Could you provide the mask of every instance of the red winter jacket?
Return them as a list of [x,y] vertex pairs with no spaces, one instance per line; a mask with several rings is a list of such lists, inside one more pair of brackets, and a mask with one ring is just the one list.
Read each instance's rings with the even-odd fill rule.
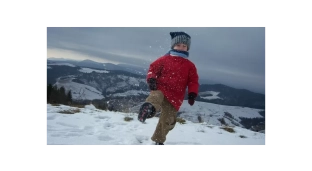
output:
[[150,78],[155,78],[157,83],[157,90],[161,90],[165,97],[175,108],[178,111],[183,102],[185,94],[186,89],[188,86],[188,93],[193,92],[198,94],[198,89],[199,87],[197,70],[195,66],[192,62],[185,58],[177,56],[172,56],[168,54],[159,58],[151,64],[147,76],[147,80]]

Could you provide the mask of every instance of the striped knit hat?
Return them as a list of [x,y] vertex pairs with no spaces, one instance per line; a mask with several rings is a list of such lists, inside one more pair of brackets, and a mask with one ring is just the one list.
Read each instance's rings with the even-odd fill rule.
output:
[[176,44],[181,43],[186,44],[187,46],[187,51],[189,51],[191,42],[191,38],[187,33],[183,32],[170,32],[171,38],[172,39],[171,42],[171,49],[173,49]]

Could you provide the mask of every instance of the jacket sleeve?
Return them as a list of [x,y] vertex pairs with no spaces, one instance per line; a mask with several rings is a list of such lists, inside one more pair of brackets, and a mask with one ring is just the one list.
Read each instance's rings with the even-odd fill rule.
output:
[[151,63],[148,71],[146,80],[148,80],[150,78],[155,78],[157,81],[157,77],[158,79],[161,75],[161,71],[163,66],[162,65],[162,58],[160,58],[158,59],[152,63]]
[[188,93],[192,92],[196,93],[197,96],[198,94],[199,85],[198,81],[199,77],[198,78],[197,70],[194,64],[193,63],[189,71],[188,84]]

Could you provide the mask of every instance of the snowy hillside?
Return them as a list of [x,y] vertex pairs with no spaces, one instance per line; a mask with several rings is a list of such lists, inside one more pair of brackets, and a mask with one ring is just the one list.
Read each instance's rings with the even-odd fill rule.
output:
[[[87,68],[83,68],[78,71],[84,73],[88,73],[95,72],[104,75],[96,76],[103,81],[99,81],[90,80],[74,75],[70,75],[62,77],[57,78],[55,85],[59,88],[63,86],[66,90],[66,92],[70,90],[72,91],[72,98],[75,100],[85,100],[104,99],[103,90],[106,94],[106,97],[120,97],[148,95],[150,91],[138,90],[134,89],[140,89],[140,84],[145,84],[145,79],[140,79],[128,76],[119,75],[113,76],[109,76],[105,75],[110,72],[109,71],[101,70],[96,70]],[[81,83],[74,82],[73,83],[73,79],[79,79]]]
[[89,59],[80,61],[73,60],[61,58],[48,58],[48,65],[52,64],[51,63],[59,65],[63,65],[64,63],[71,64],[75,66],[91,68],[102,70],[114,70],[125,71],[136,74],[142,75],[146,75],[146,67],[142,67],[126,64],[117,64],[117,65],[110,63],[101,63],[90,60]]
[[147,95],[145,96],[149,95],[150,92],[146,91],[138,90],[130,90],[123,93],[117,93],[107,96],[110,97],[125,97],[132,96],[143,95]]
[[87,73],[95,72],[100,73],[109,73],[109,71],[103,70],[98,70],[87,68],[83,68],[79,70],[80,72]]
[[198,116],[200,116],[203,120],[204,121],[210,124],[216,125],[220,125],[220,121],[217,119],[223,118],[228,125],[233,126],[238,126],[242,127],[242,125],[238,122],[242,121],[238,118],[240,117],[249,118],[262,118],[264,117],[259,114],[259,111],[264,111],[260,109],[254,109],[246,107],[231,106],[221,105],[211,103],[201,102],[196,101],[192,107],[188,104],[186,100],[185,99],[179,111],[181,112],[180,116],[186,119],[194,122],[198,122]]
[[[159,118],[155,117],[147,120],[145,124],[140,123],[137,119],[137,114],[133,113],[128,114],[116,112],[110,112],[96,109],[93,105],[89,105],[84,108],[79,108],[61,105],[62,106],[53,106],[47,103],[47,145],[60,144],[70,144],[74,145],[78,144],[83,145],[91,144],[106,145],[152,145],[153,143],[150,138],[154,131]],[[238,127],[233,128],[235,132],[233,133],[228,132],[216,125],[210,125],[203,123],[193,123],[186,120],[186,124],[177,123],[175,127],[168,135],[165,145],[239,145],[243,144],[248,145],[265,145],[265,134],[252,131]],[[76,111],[78,113],[70,114],[63,114],[59,112],[67,111]],[[124,120],[126,116],[134,119],[130,121]]]
[[56,83],[55,84],[58,88],[63,87],[65,88],[66,92],[70,90],[71,90],[72,94],[72,98],[77,100],[81,99],[82,100],[86,99],[88,100],[99,99],[103,99],[104,97],[101,92],[97,90],[93,87],[87,85],[74,82],[71,81],[75,78],[73,77],[68,77],[66,78],[58,79]]
[[221,98],[217,95],[221,92],[209,91],[204,91],[206,92],[201,92],[198,94],[201,98],[210,100],[211,99],[223,99]]

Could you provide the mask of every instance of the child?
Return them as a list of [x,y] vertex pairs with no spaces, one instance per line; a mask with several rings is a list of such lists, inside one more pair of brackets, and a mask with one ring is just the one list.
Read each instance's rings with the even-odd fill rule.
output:
[[176,123],[177,113],[183,101],[186,89],[188,87],[188,103],[192,106],[198,93],[198,87],[199,87],[197,70],[194,64],[188,60],[189,52],[191,41],[191,37],[184,32],[170,32],[171,38],[171,50],[166,54],[150,64],[150,67],[147,76],[147,82],[151,91],[144,104],[141,106],[138,117],[139,121],[144,122],[147,118],[151,118],[155,116],[155,114],[161,110],[161,114],[155,131],[151,139],[158,145],[164,145],[168,132],[172,130]]

